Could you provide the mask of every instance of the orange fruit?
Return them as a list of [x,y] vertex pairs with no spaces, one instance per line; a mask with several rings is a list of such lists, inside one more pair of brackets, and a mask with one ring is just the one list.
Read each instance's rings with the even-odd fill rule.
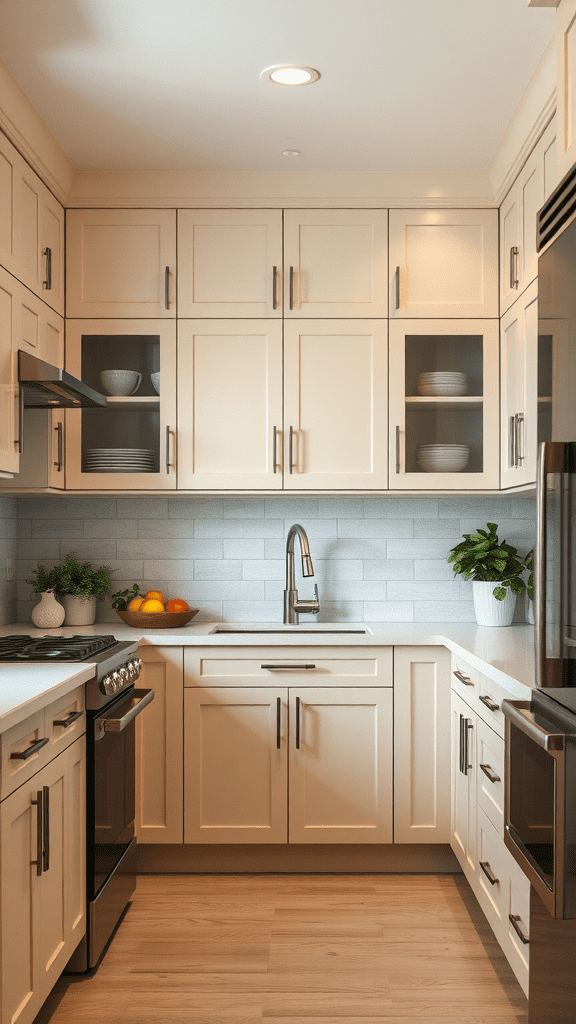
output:
[[164,604],[165,600],[163,595],[160,591],[156,590],[151,590],[146,593],[146,600],[156,599]]
[[155,598],[150,599],[146,599],[140,607],[140,611],[144,613],[160,613],[165,611],[164,604],[159,600]]
[[178,598],[174,598],[169,601],[166,605],[166,611],[172,613],[183,612],[189,610],[189,606],[185,600]]
[[135,597],[127,604],[127,609],[131,611],[139,611],[145,599],[142,597]]

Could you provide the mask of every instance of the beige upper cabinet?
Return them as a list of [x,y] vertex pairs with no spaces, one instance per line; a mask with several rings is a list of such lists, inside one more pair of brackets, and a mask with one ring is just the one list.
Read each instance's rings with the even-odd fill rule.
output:
[[387,318],[387,210],[284,210],[284,316],[289,319],[318,317],[323,318],[362,317]]
[[282,210],[178,210],[178,316],[186,318],[265,317],[282,318]]
[[308,489],[317,490],[383,489],[387,487],[387,353],[386,324],[376,320],[354,320],[342,319],[292,322],[285,325],[284,358],[284,488],[290,490]]
[[178,487],[186,489],[278,489],[282,487],[283,438],[282,425],[282,325],[278,320],[180,320],[178,324],[178,403],[179,460]]
[[562,0],[557,8],[556,21],[557,83],[557,108],[558,130],[557,134],[558,178],[562,179],[568,172],[576,161],[576,0]]
[[67,318],[176,318],[176,212],[172,210],[104,210],[67,210]]
[[494,210],[411,210],[389,210],[389,306],[391,319],[431,317],[435,318],[498,317],[498,212]]
[[39,178],[5,137],[0,132],[0,264],[60,314],[64,314],[64,210]]
[[504,315],[501,324],[501,488],[512,487],[534,482],[536,478],[536,466],[538,423],[538,339],[537,282],[534,281]]
[[17,351],[20,332],[21,312],[20,303],[21,295],[24,290],[20,284],[11,274],[0,268],[0,472],[17,473],[19,468],[20,433],[18,391]]

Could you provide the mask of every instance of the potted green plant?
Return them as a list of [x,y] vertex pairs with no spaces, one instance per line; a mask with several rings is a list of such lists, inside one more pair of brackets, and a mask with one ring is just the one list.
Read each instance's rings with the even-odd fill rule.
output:
[[33,624],[38,628],[42,629],[59,627],[63,623],[65,616],[65,608],[56,600],[55,589],[55,569],[47,570],[43,564],[38,564],[31,578],[27,582],[32,586],[34,593],[40,595],[40,602],[32,609],[31,616]]
[[497,533],[497,524],[487,522],[487,531],[479,528],[476,533],[464,534],[464,540],[454,547],[448,557],[448,561],[452,563],[454,572],[472,581],[475,613],[478,625],[504,626],[512,622],[517,595],[524,593],[530,587],[521,576],[529,568],[530,553],[523,561],[515,547],[499,540]]
[[65,625],[88,625],[94,623],[96,614],[96,599],[102,600],[110,591],[111,579],[111,568],[104,565],[96,569],[88,562],[81,562],[75,558],[74,553],[69,553],[61,564],[48,571],[42,566],[38,566],[33,576],[29,581],[36,591],[39,585],[56,592],[65,609]]

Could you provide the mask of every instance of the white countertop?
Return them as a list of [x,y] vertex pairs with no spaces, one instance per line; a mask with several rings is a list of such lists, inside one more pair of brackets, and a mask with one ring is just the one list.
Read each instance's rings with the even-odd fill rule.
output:
[[[30,623],[15,623],[0,627],[0,636],[27,634],[32,636],[113,634],[117,638],[155,646],[316,648],[342,646],[445,646],[516,697],[527,700],[534,685],[534,626],[521,624],[505,627],[481,627],[471,623],[337,623],[339,629],[367,628],[368,633],[315,633],[331,626],[306,620],[284,632],[260,635],[252,633],[236,634],[214,633],[216,623],[191,624],[177,629],[149,631],[145,634],[119,621],[80,627],[63,627],[53,630],[37,629]],[[0,731],[9,727],[4,718],[12,707],[12,714],[20,714],[20,706],[26,710],[17,720],[36,710],[40,703],[29,709],[28,701],[41,701],[41,693],[45,694],[44,704],[89,678],[94,670],[92,665],[36,664],[27,665],[0,665]],[[265,629],[282,624],[265,623]],[[249,628],[250,623],[239,623],[240,628]]]

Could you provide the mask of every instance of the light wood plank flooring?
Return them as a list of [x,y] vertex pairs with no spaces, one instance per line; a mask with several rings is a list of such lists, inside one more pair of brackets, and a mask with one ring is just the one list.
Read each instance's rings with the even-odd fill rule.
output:
[[149,875],[139,877],[136,894],[99,968],[89,975],[62,977],[34,1024],[262,1024],[405,1024],[421,1020],[425,1024],[527,1024],[527,1002],[462,875]]

